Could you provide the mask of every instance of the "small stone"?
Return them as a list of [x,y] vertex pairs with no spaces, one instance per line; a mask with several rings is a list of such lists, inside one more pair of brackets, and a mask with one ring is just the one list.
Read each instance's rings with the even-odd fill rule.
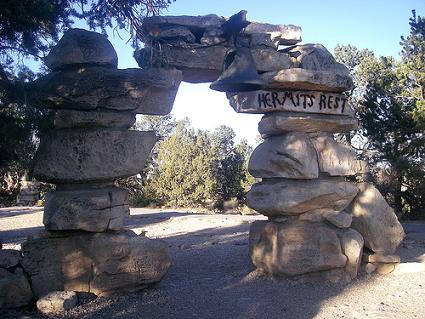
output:
[[107,187],[90,189],[79,185],[78,190],[57,190],[48,192],[46,196],[43,223],[47,230],[82,230],[92,232],[103,232],[107,230],[122,230],[125,222],[129,215],[129,208],[127,200],[128,193],[126,190],[114,187]]
[[17,250],[9,249],[0,249],[0,268],[11,268],[16,266],[20,263],[21,257],[21,252]]
[[335,141],[332,135],[322,135],[311,139],[312,140],[318,155],[320,172],[328,174],[331,176],[348,176],[361,174],[365,174],[367,171],[367,164],[363,161],[357,160],[355,151],[349,146]]
[[29,104],[35,107],[53,109],[96,110],[104,109],[118,111],[130,111],[137,113],[156,115],[166,115],[171,111],[178,88],[182,78],[181,72],[175,69],[152,68],[148,69],[111,69],[99,67],[87,67],[83,68],[54,72],[42,77],[31,83],[28,93]]
[[350,275],[351,279],[356,278],[359,270],[362,259],[362,254],[364,242],[363,237],[356,231],[352,229],[348,229],[342,233],[341,238],[341,243],[342,251],[347,257],[347,263],[345,267],[346,272]]
[[388,204],[378,190],[372,184],[366,183],[360,183],[356,185],[360,190],[358,195],[347,210],[353,217],[352,228],[361,233],[365,241],[365,246],[377,253],[385,255],[392,254],[401,243],[405,235],[403,228],[393,210]]
[[254,265],[260,270],[273,275],[287,275],[291,276],[330,269],[345,267],[348,258],[341,251],[341,246],[338,238],[335,232],[329,227],[323,224],[317,223],[301,223],[289,224],[275,223],[267,221],[256,221],[251,225],[249,239],[249,246],[251,259]]
[[144,132],[100,129],[92,130],[76,129],[72,130],[56,130],[45,136],[42,140],[34,160],[34,175],[38,180],[58,184],[64,184],[98,182],[109,182],[117,178],[131,176],[141,172],[156,140],[155,132],[151,131]]
[[384,275],[392,273],[395,269],[395,265],[393,264],[377,264],[377,267],[376,272],[379,274]]
[[296,133],[296,132],[269,138],[255,148],[250,158],[248,168],[249,173],[254,177],[265,178],[280,177],[298,179],[311,179],[318,178],[318,169],[317,156],[313,146],[308,136],[304,133]]
[[55,111],[53,122],[54,127],[58,129],[69,128],[79,128],[100,127],[111,128],[115,127],[124,128],[130,128],[135,123],[136,119],[135,113],[129,112],[109,112],[87,111],[61,110]]
[[117,55],[112,45],[108,40],[106,35],[81,29],[71,28],[66,31],[56,46],[52,48],[52,49],[44,60],[46,65],[53,70],[62,69],[89,64],[115,68],[117,67],[118,59]]
[[76,293],[72,291],[54,291],[39,299],[36,304],[38,310],[45,315],[54,314],[66,311],[71,309],[75,307],[78,301],[78,298]]
[[30,277],[34,294],[38,297],[43,296],[50,292],[68,290],[94,293],[103,296],[118,292],[129,292],[141,290],[147,286],[160,281],[170,267],[170,258],[168,252],[168,245],[160,240],[152,240],[144,236],[137,236],[133,231],[120,231],[118,232],[90,233],[81,232],[77,233],[57,232],[52,233],[46,232],[41,234],[37,237],[28,240],[22,244],[23,257],[22,264]]
[[27,278],[23,272],[21,268],[17,268],[13,273],[6,270],[0,268],[0,308],[13,308],[25,306],[29,305],[32,302],[33,296],[29,282]]
[[349,228],[352,222],[352,216],[344,211],[343,211],[336,214],[329,214],[325,216],[325,219],[329,222],[335,226],[339,228]]
[[363,253],[363,262],[376,263],[400,263],[400,256],[394,255],[387,255],[368,253]]
[[267,216],[295,215],[325,211],[327,213],[338,213],[345,209],[351,202],[358,192],[357,188],[353,183],[347,182],[324,180],[295,180],[273,179],[268,180],[264,179],[261,183],[254,184],[246,196],[248,206]]
[[260,77],[268,83],[266,87],[268,89],[292,89],[316,91],[337,92],[342,92],[350,90],[354,87],[353,81],[350,75],[345,73],[337,73],[333,71],[317,71],[298,68],[294,68],[272,72],[264,72]]
[[353,131],[358,127],[358,123],[357,119],[351,117],[345,116],[300,113],[292,112],[273,112],[264,116],[259,123],[258,128],[260,133],[263,138],[270,136],[283,134],[283,133],[292,131],[309,133],[322,132],[328,132],[332,133]]
[[363,268],[366,273],[369,274],[373,273],[377,268],[377,265],[370,263],[366,263],[368,264],[365,264]]

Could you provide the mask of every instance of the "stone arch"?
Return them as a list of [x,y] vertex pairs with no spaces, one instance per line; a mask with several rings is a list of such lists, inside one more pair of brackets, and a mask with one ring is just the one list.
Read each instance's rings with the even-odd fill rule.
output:
[[[252,23],[231,43],[222,37],[224,19],[214,15],[197,17],[153,17],[145,20],[145,28],[160,29],[156,37],[163,48],[157,52],[152,42],[135,56],[142,69],[118,70],[116,53],[105,37],[96,33],[77,29],[68,30],[46,59],[46,64],[53,70],[50,74],[34,82],[28,92],[29,101],[35,106],[54,109],[54,130],[42,140],[34,162],[34,176],[41,181],[56,183],[57,188],[47,196],[44,215],[45,233],[23,244],[24,266],[31,279],[35,295],[40,296],[52,290],[68,290],[89,291],[101,295],[124,289],[135,289],[160,280],[170,266],[170,260],[165,243],[123,230],[123,223],[129,212],[125,191],[112,185],[115,178],[133,175],[141,170],[155,142],[154,133],[128,131],[137,113],[159,115],[168,114],[171,110],[180,82],[211,82],[220,76],[225,52],[236,43],[250,50],[262,79],[267,83],[263,90],[248,92],[228,92],[229,102],[236,112],[265,114],[259,124],[259,131],[266,140],[253,151],[249,171],[263,181],[255,184],[246,197],[249,206],[267,216],[270,220],[253,223],[250,233],[250,251],[253,264],[267,273],[291,276],[308,273],[317,273],[329,279],[350,280],[356,277],[364,244],[375,252],[385,254],[393,253],[403,237],[403,231],[393,212],[372,185],[349,182],[344,177],[365,173],[365,163],[356,160],[355,155],[349,147],[334,141],[332,133],[351,131],[358,124],[343,92],[352,88],[352,81],[347,69],[336,61],[324,47],[317,44],[297,45],[301,40],[300,27]],[[377,219],[387,221],[387,225],[376,223]]]

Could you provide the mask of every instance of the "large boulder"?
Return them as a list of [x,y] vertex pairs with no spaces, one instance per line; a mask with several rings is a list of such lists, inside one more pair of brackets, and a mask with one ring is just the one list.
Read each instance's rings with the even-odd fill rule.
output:
[[259,269],[267,273],[274,275],[286,275],[291,276],[337,268],[345,267],[348,258],[342,253],[340,242],[335,231],[330,227],[320,223],[278,223],[266,221],[256,221],[251,225],[249,237],[249,247],[251,259],[254,265]]
[[357,119],[347,116],[313,114],[290,112],[274,112],[263,116],[258,126],[259,131],[262,137],[265,138],[269,136],[278,135],[291,131],[311,133],[320,132],[328,132],[332,133],[343,132],[347,132],[356,129],[358,125]]
[[324,71],[330,71],[343,74],[349,74],[349,71],[346,66],[342,64],[337,62],[333,56],[323,45],[319,44],[305,44],[303,45],[299,45],[292,47],[288,50],[284,50],[284,52],[287,52],[290,56],[295,58],[299,64],[301,68],[309,70]]
[[361,174],[365,174],[367,171],[367,165],[365,161],[357,160],[355,151],[349,146],[335,141],[332,135],[322,135],[312,139],[315,148],[316,148],[318,156],[320,171],[331,176],[347,176]]
[[120,111],[130,111],[137,113],[156,115],[166,115],[171,111],[178,88],[182,78],[181,72],[175,69],[164,69],[158,68],[144,69],[111,69],[100,67],[88,67],[50,73],[31,83],[28,96],[30,105],[41,108],[88,110],[95,110],[104,109]]
[[114,127],[125,128],[129,128],[136,122],[136,115],[131,112],[121,112],[107,111],[103,112],[99,111],[85,111],[67,110],[57,110],[54,115],[53,122],[54,127],[58,129],[67,128],[78,128],[101,127],[109,128]]
[[136,291],[159,281],[166,273],[170,265],[170,259],[168,253],[168,245],[160,240],[152,240],[129,231],[124,232],[88,233],[81,232],[77,233],[61,232],[45,233],[36,238],[30,239],[22,244],[23,259],[22,263],[25,270],[31,278],[33,292],[38,298],[52,291],[68,290],[93,293],[97,295],[107,295],[119,291]]
[[283,135],[271,137],[267,139],[256,147],[251,156],[249,161],[248,170],[252,176],[260,178],[269,178],[278,177],[298,179],[311,179],[318,178],[318,165],[316,152],[307,134],[294,132]]
[[132,176],[142,171],[153,146],[157,140],[154,131],[143,132],[99,129],[95,130],[73,130],[65,129],[53,131],[43,138],[35,157],[33,174],[39,180],[59,184],[110,181],[120,177]]
[[0,308],[12,308],[26,306],[32,302],[33,296],[29,282],[26,276],[23,272],[21,268],[17,268],[13,273],[4,269],[0,268]]
[[267,82],[266,89],[291,89],[334,92],[342,92],[350,90],[354,87],[353,81],[349,73],[342,72],[338,73],[334,71],[322,71],[310,70],[299,68],[294,68],[272,72],[266,72],[261,75],[262,79]]
[[79,188],[75,190],[57,190],[49,192],[46,197],[43,219],[46,230],[81,230],[93,232],[103,232],[107,230],[119,230],[123,229],[124,224],[129,215],[129,208],[127,198],[128,193],[126,190],[114,187],[105,187],[92,189],[88,188],[84,189],[79,184]]
[[363,237],[365,242],[365,246],[376,253],[383,254],[393,254],[403,239],[405,234],[403,228],[393,210],[388,204],[378,190],[371,183],[360,183],[356,185],[359,189],[359,194],[347,210],[353,215],[352,227],[360,233]]
[[45,64],[50,68],[54,70],[76,67],[76,66],[95,65],[114,68],[117,68],[118,59],[117,55],[112,45],[108,40],[106,35],[81,29],[74,28],[76,29],[68,29],[55,47],[54,46],[44,60]]
[[261,183],[254,184],[246,196],[248,206],[266,216],[273,216],[298,215],[306,213],[316,213],[320,212],[333,213],[338,213],[347,207],[359,191],[353,183],[340,181],[324,180],[310,180],[306,181],[300,180],[287,180],[273,179],[267,180],[263,179]]

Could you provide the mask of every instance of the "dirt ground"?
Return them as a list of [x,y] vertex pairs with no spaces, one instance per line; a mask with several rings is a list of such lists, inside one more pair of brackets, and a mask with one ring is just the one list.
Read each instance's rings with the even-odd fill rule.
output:
[[[343,318],[351,319],[368,318],[381,319],[404,318],[425,319],[425,223],[404,223],[407,235],[398,252],[402,259],[402,263],[397,274],[381,275],[361,275],[349,285],[335,285],[306,282],[301,279],[275,279],[262,276],[256,272],[248,257],[248,238],[249,224],[264,216],[214,215],[202,212],[175,212],[134,208],[126,226],[138,233],[145,231],[148,237],[164,239],[169,245],[172,262],[169,272],[158,285],[142,292],[105,298],[82,297],[77,307],[57,317],[62,318],[251,318],[280,318],[297,319],[318,318],[322,319]],[[22,241],[42,228],[42,208],[2,208],[0,212],[0,234],[4,248],[19,248]],[[32,307],[16,310],[0,310],[0,318],[42,318]]]

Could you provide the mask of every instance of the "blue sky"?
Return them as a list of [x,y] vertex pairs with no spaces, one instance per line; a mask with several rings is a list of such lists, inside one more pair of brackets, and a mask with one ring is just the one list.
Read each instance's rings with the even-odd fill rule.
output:
[[[400,36],[409,34],[409,21],[412,9],[416,9],[418,15],[425,16],[425,0],[378,0],[340,1],[332,0],[310,1],[270,1],[266,0],[258,1],[251,0],[241,1],[177,0],[162,14],[167,15],[203,15],[213,13],[224,16],[229,16],[243,9],[248,10],[248,20],[265,22],[275,24],[294,24],[302,27],[302,33],[303,43],[322,43],[330,52],[338,44],[349,44],[354,45],[360,49],[367,48],[373,51],[378,55],[391,55],[397,58],[400,50]],[[176,99],[172,114],[177,118],[188,116],[195,128],[212,130],[221,124],[231,126],[239,138],[244,137],[254,146],[257,133],[257,124],[261,116],[257,115],[237,114],[229,106],[224,94],[210,90],[207,84],[190,84],[182,83]],[[109,38],[118,52],[120,68],[138,67],[132,57],[133,51],[129,45],[117,37],[111,34]]]

